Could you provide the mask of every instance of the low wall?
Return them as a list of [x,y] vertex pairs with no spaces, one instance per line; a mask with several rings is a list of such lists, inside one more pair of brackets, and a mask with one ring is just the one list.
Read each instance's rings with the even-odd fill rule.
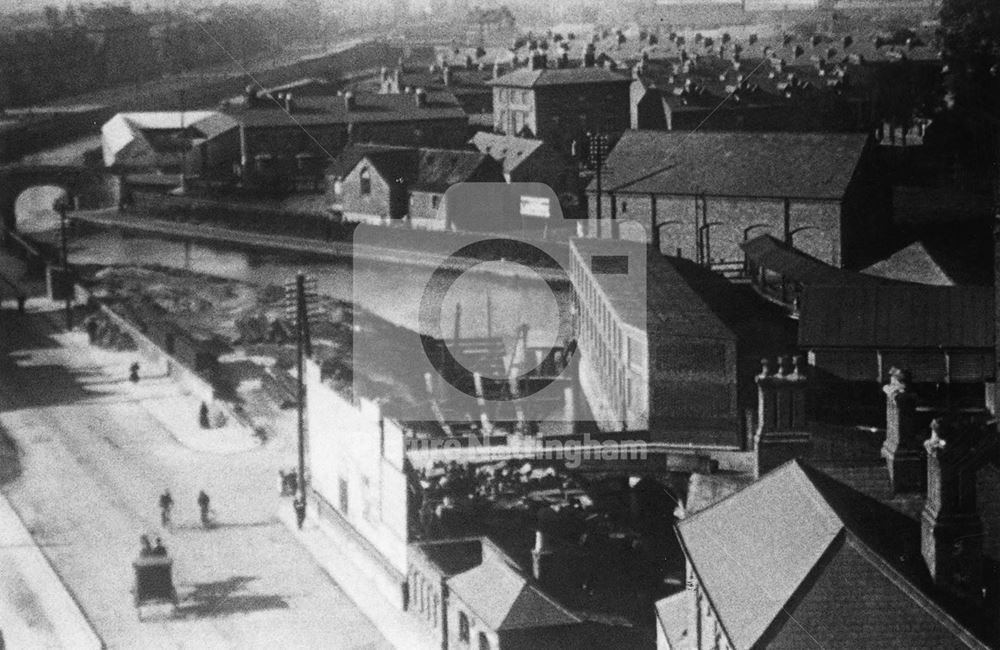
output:
[[113,323],[128,333],[136,343],[146,365],[144,372],[148,372],[151,365],[153,374],[163,374],[169,376],[191,394],[207,404],[214,404],[216,400],[215,388],[208,382],[179,362],[168,355],[157,345],[128,320],[118,314],[105,304],[101,303],[99,308]]

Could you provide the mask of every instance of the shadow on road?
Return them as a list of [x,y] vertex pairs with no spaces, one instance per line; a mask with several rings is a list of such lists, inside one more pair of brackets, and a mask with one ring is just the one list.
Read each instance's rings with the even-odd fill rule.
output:
[[0,427],[0,486],[4,485],[20,476],[22,469],[20,456],[16,442],[6,431],[3,427]]
[[194,584],[193,590],[184,597],[175,614],[180,618],[199,618],[225,616],[236,613],[244,613],[263,610],[288,609],[289,605],[283,597],[270,594],[260,594],[238,593],[257,578],[249,576],[235,576],[226,580]]

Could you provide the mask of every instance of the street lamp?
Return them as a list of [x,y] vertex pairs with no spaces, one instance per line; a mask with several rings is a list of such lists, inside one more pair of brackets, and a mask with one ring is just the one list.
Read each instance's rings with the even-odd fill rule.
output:
[[749,235],[753,230],[761,228],[772,228],[771,224],[767,223],[757,223],[749,226],[743,229],[743,241],[745,242],[749,240]]
[[73,287],[70,278],[68,263],[67,226],[68,197],[64,194],[55,200],[53,207],[60,215],[61,251],[61,271],[59,275],[65,300],[65,308],[66,330],[71,331],[73,326],[72,319],[72,293]]
[[796,233],[808,230],[820,230],[820,228],[813,226],[802,226],[789,231],[786,238],[786,243],[791,246],[793,245],[793,237]]

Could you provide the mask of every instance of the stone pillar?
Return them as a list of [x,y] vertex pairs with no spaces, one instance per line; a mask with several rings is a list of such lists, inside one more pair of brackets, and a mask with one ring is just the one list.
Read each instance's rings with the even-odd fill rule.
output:
[[772,374],[770,360],[762,359],[762,371],[756,378],[758,389],[758,402],[757,425],[753,445],[756,452],[756,473],[758,477],[786,462],[808,452],[811,439],[805,421],[805,397],[807,385],[807,378],[802,357],[796,357],[794,362],[788,357],[782,357],[779,361],[777,374]]
[[918,439],[916,416],[917,400],[915,393],[910,389],[911,377],[909,371],[892,368],[889,373],[891,382],[882,388],[886,396],[886,439],[881,450],[881,455],[886,461],[892,487],[894,493],[915,493],[924,491],[927,476],[925,452]]
[[932,422],[932,435],[924,444],[927,454],[927,497],[921,520],[921,550],[931,576],[938,587],[970,601],[977,601],[981,598],[983,525],[977,511],[976,496],[977,454],[971,439],[977,435],[975,431],[959,430],[941,418]]
[[540,530],[536,530],[536,541],[531,553],[532,555],[532,571],[534,579],[538,582],[544,584],[552,580],[553,576],[551,574],[553,567],[554,554],[549,546],[546,534]]

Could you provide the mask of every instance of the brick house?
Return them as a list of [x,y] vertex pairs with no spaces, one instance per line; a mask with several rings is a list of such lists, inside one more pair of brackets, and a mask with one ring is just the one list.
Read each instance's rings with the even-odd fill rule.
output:
[[332,209],[341,213],[346,221],[379,224],[394,220],[408,223],[414,227],[436,230],[453,228],[446,220],[445,194],[452,185],[463,182],[503,182],[502,166],[489,156],[475,151],[444,149],[412,148],[375,145],[353,145],[344,151],[328,172]]
[[842,134],[627,131],[607,158],[598,220],[596,179],[587,188],[591,235],[603,237],[632,236],[618,232],[618,221],[627,220],[641,224],[644,235],[664,252],[677,254],[717,268],[742,267],[743,253],[740,246],[750,235],[768,232],[820,260],[838,267],[859,268],[878,258],[891,233],[891,196],[872,156],[872,137],[862,134]]
[[606,68],[588,67],[548,69],[542,57],[532,57],[532,64],[490,81],[493,91],[494,132],[505,134],[542,139],[565,154],[571,153],[573,141],[579,141],[587,131],[601,131],[613,136],[630,127],[629,88],[631,81],[629,77]]
[[317,96],[297,97],[287,94],[279,101],[249,96],[239,105],[231,105],[223,110],[239,124],[240,143],[238,163],[242,181],[247,185],[279,184],[300,176],[321,180],[326,165],[349,144],[355,142],[374,142],[405,146],[460,147],[465,143],[468,117],[449,93],[420,91],[412,94],[388,95],[373,93],[346,93],[342,96]]

